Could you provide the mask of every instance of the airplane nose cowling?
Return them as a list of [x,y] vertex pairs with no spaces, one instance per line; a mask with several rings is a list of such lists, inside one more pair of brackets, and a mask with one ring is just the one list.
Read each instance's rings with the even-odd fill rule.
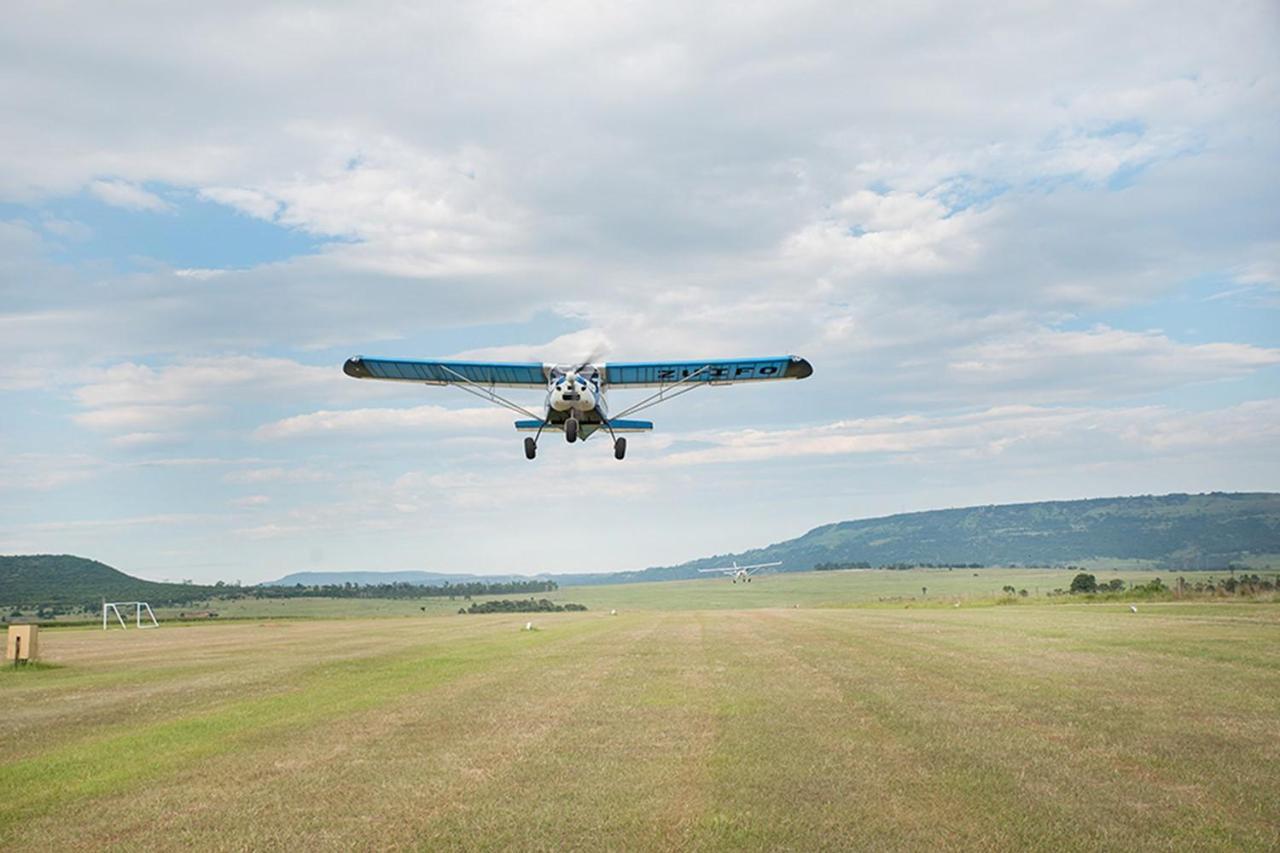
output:
[[588,389],[556,389],[551,397],[551,407],[557,411],[565,411],[574,410],[582,412],[587,412],[593,410],[596,404],[595,395]]

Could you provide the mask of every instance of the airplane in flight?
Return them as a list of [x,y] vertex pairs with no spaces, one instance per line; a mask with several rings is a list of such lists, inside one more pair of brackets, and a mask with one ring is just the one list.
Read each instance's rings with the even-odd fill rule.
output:
[[735,584],[740,580],[744,582],[750,582],[752,573],[759,569],[780,566],[781,562],[773,562],[741,566],[734,561],[731,567],[700,569],[701,573],[720,573],[726,575],[732,575],[732,579]]
[[[346,360],[343,371],[350,377],[455,387],[523,416],[514,422],[517,430],[535,434],[524,439],[525,458],[534,459],[543,430],[562,430],[568,443],[589,439],[595,433],[605,431],[612,437],[615,459],[625,458],[627,440],[621,433],[652,431],[653,421],[634,419],[630,416],[701,387],[807,378],[814,372],[808,360],[792,355],[769,358],[666,362],[626,362],[565,364],[402,360],[361,356]],[[540,389],[545,391],[544,412],[540,415],[498,393],[497,388]],[[615,414],[610,414],[605,395],[615,389],[657,389],[654,393]]]

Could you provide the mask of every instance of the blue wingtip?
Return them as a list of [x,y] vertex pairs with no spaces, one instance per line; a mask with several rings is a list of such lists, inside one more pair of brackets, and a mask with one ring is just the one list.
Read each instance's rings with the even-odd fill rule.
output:
[[807,378],[813,374],[813,367],[809,361],[801,357],[793,355],[785,373],[786,378],[801,379]]
[[346,375],[356,378],[369,378],[372,376],[364,364],[362,356],[356,356],[346,360],[343,369]]

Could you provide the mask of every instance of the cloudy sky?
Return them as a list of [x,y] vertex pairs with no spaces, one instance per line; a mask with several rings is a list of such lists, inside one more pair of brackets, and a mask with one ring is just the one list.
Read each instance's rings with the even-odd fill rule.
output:
[[[758,546],[842,519],[949,506],[1176,491],[1275,490],[1280,484],[1280,10],[1275,2],[935,3],[641,3],[280,4],[9,4],[0,44],[0,553],[78,553],[150,578],[259,581],[297,570],[410,569],[535,572],[639,568]],[[804,354],[816,368],[806,382],[701,390],[653,413],[658,428],[615,463],[607,443],[546,441],[535,463],[526,462],[509,415],[453,390],[354,381],[340,372],[347,355],[577,360],[596,352],[614,360]]]

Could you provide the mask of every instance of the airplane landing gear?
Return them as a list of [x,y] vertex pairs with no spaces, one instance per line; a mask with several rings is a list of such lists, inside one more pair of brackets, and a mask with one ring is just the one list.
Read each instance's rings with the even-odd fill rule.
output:
[[569,418],[565,423],[565,432],[567,443],[574,443],[578,437],[578,421],[574,418]]
[[626,452],[627,443],[625,437],[616,437],[614,444],[614,451],[615,459],[620,460],[624,459]]
[[535,459],[537,446],[535,440],[531,437],[526,437],[524,440],[524,447],[526,458],[530,460]]

